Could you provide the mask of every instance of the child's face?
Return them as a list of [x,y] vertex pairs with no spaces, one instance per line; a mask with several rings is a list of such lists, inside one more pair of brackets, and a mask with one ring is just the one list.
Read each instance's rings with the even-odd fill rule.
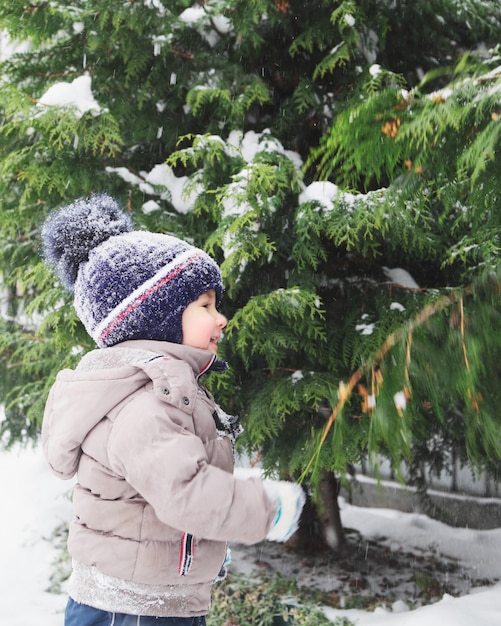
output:
[[221,332],[227,323],[227,318],[219,312],[216,307],[216,295],[215,290],[211,289],[203,294],[195,301],[189,304],[184,311],[182,317],[182,329],[183,337],[182,344],[211,351],[215,354],[217,353],[218,342],[221,337]]

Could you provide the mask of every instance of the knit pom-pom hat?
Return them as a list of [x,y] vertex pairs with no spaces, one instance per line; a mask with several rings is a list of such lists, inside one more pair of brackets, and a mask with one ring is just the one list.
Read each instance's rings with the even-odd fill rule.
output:
[[221,299],[223,288],[220,270],[216,263],[203,251],[173,236],[135,230],[131,218],[121,210],[116,201],[108,194],[96,194],[88,198],[82,198],[58,210],[47,219],[42,229],[43,254],[48,263],[54,267],[65,286],[74,292],[74,307],[87,331],[100,347],[110,346],[126,340],[149,339],[182,343],[182,314],[188,305],[210,289],[215,289],[217,305]]

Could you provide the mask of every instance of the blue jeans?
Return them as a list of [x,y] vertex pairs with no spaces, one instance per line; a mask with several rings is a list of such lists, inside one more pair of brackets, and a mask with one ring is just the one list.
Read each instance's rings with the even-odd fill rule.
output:
[[119,613],[114,613],[101,610],[82,604],[76,602],[69,598],[66,609],[65,616],[65,626],[206,626],[205,617],[168,617],[138,616]]

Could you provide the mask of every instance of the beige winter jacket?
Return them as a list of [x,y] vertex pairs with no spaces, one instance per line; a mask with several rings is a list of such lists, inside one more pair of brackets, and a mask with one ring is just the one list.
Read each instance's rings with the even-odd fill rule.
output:
[[68,547],[75,564],[68,591],[75,600],[107,611],[158,616],[195,616],[207,614],[210,606],[210,589],[225,560],[227,540],[250,544],[264,540],[275,514],[274,506],[264,492],[262,482],[256,479],[240,480],[233,477],[233,443],[221,420],[214,415],[217,407],[212,396],[199,385],[198,376],[209,368],[215,356],[209,352],[179,345],[153,341],[130,341],[113,347],[93,351],[84,357],[76,370],[63,370],[58,375],[47,402],[42,431],[43,447],[52,470],[61,478],[68,479],[77,474],[78,482],[74,491],[74,518],[71,524]]

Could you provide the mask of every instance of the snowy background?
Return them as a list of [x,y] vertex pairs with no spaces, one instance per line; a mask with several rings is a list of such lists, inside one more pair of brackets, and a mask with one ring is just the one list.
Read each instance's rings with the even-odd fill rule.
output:
[[[0,516],[0,607],[1,623],[11,626],[62,626],[66,598],[64,593],[56,594],[47,591],[58,554],[53,540],[54,531],[72,515],[69,494],[72,484],[57,479],[51,474],[39,449],[26,448],[0,453],[3,504]],[[439,558],[455,560],[476,579],[501,580],[501,529],[482,531],[448,527],[421,514],[409,514],[386,509],[371,509],[351,506],[343,502],[342,519],[345,528],[355,529],[368,539],[383,537],[390,538],[389,548],[393,551],[430,553]],[[473,588],[460,597],[444,595],[433,604],[411,610],[402,599],[387,607],[373,611],[325,609],[329,618],[345,616],[358,626],[499,626],[501,622],[501,585],[493,582],[487,586]],[[255,569],[258,554],[261,560],[271,557],[267,550],[273,546],[275,556],[278,547],[282,550],[282,559],[275,567],[282,572],[296,571],[299,584],[308,584],[307,578],[323,580],[327,584],[334,574],[327,567],[321,571],[305,568],[278,544],[263,544],[249,549],[233,546],[233,571],[249,572]],[[400,568],[386,574],[393,577],[393,585],[404,579]]]

